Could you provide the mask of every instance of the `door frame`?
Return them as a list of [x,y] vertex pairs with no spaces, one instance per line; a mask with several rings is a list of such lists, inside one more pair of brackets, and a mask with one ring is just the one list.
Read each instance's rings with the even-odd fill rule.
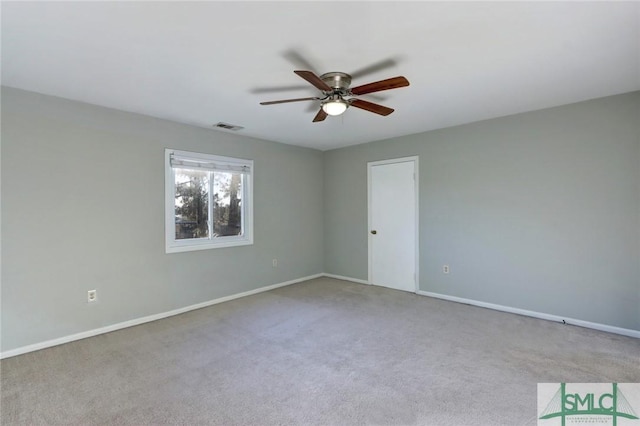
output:
[[382,165],[409,162],[414,162],[415,220],[415,245],[414,249],[415,255],[415,293],[419,292],[419,234],[420,236],[419,220],[419,156],[404,157],[377,161],[372,161],[367,163],[367,210],[368,220],[367,225],[368,247],[368,283],[373,285],[372,274],[372,236],[371,232],[372,226],[372,210],[371,206],[372,200],[372,184],[371,171],[372,167]]

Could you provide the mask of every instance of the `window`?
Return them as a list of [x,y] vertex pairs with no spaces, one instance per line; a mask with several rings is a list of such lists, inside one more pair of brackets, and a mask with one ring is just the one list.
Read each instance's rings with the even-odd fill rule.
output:
[[253,161],[248,160],[166,149],[165,156],[166,251],[168,253],[244,245],[252,244],[252,181]]

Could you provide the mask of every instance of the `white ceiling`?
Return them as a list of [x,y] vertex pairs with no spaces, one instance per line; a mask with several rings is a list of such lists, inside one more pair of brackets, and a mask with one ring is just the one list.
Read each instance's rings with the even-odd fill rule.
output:
[[[210,128],[218,121],[245,126],[239,133],[264,139],[324,150],[482,120],[640,89],[640,3],[626,2],[393,2],[108,2],[2,2],[2,85],[14,87]],[[411,83],[409,87],[377,93],[378,97],[362,97],[397,110],[387,118],[352,107],[343,115],[312,124],[318,105],[313,102],[260,106],[259,101],[316,96],[318,91],[292,72],[297,69],[309,69],[319,74],[330,71],[352,72],[383,63],[392,65],[353,80],[353,86],[403,74]]]

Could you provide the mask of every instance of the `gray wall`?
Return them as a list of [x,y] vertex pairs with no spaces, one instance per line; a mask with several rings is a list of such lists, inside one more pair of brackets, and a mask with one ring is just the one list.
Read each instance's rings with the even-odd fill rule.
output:
[[[367,234],[366,163],[370,161],[413,155],[420,155],[420,289],[434,292],[616,326],[640,330],[640,92],[633,93],[331,151],[325,153],[185,125],[8,88],[2,88],[2,229],[2,330],[1,351],[5,351],[321,272],[367,280]],[[255,244],[250,246],[172,254],[164,254],[164,147],[254,159],[255,163]],[[98,289],[99,303],[87,305],[86,290]],[[452,267],[450,275],[440,273],[444,262]],[[272,268],[271,258],[279,258],[279,268]]]
[[[367,162],[414,155],[420,156],[420,290],[427,291],[631,329],[640,330],[640,92],[606,98],[324,152],[325,183],[324,188],[325,272],[367,280]],[[449,264],[452,272],[445,276],[441,271],[442,264]]]
[[[322,152],[259,140],[233,134],[183,125],[143,116],[8,88],[2,88],[2,330],[1,351],[8,350],[202,302],[232,294],[323,272]],[[164,240],[164,147],[251,159],[255,161],[254,190],[254,245],[165,255]],[[86,292],[97,288],[99,303],[87,305]],[[272,258],[279,258],[279,268],[272,268]]]

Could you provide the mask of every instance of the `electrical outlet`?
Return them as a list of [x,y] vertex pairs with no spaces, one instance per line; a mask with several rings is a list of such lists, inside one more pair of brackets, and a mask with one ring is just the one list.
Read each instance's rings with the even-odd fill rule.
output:
[[97,301],[97,290],[89,290],[87,294],[87,299],[89,303]]
[[442,270],[444,274],[449,274],[450,270],[449,265],[443,265],[443,266]]
[[278,259],[273,259],[272,262],[272,266],[274,267],[278,267]]

